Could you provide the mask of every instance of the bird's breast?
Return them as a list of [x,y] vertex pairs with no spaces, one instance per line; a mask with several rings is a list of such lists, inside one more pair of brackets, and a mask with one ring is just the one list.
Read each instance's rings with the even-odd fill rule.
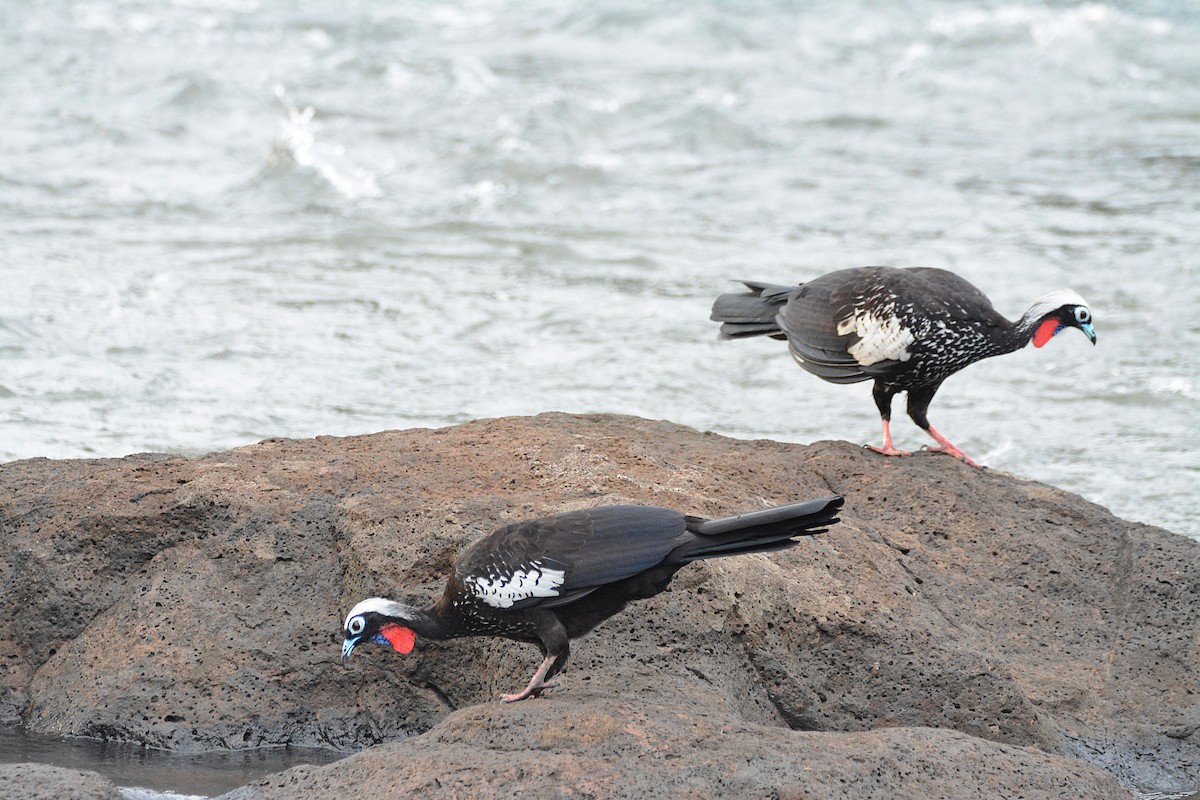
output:
[[501,609],[495,608],[468,597],[462,599],[453,606],[460,621],[459,629],[462,636],[498,636],[520,640],[536,640],[536,626],[525,611]]
[[922,328],[913,346],[908,372],[911,382],[926,382],[939,381],[981,359],[1008,351],[988,333],[989,332],[982,323],[929,320]]

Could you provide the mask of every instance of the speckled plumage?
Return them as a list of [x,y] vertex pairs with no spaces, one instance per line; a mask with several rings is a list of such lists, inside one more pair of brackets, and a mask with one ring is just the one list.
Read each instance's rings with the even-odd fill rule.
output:
[[834,497],[772,508],[717,520],[706,520],[663,508],[643,506],[607,506],[512,523],[484,536],[462,551],[439,601],[429,609],[417,609],[377,597],[359,602],[344,620],[344,657],[365,640],[389,645],[397,628],[429,638],[445,639],[469,636],[496,636],[537,644],[545,659],[527,689],[504,699],[519,700],[537,693],[567,664],[570,640],[583,635],[634,600],[650,597],[664,590],[678,569],[695,560],[777,550],[795,545],[794,537],[820,533],[839,520],[835,517],[843,499]]
[[713,305],[712,319],[720,322],[723,339],[763,335],[786,340],[793,358],[806,370],[834,384],[875,380],[873,395],[883,420],[885,443],[878,451],[890,455],[902,454],[891,446],[889,423],[892,397],[899,392],[908,392],[908,415],[950,453],[974,463],[933,429],[927,418],[928,405],[944,379],[978,360],[1022,349],[1045,320],[1057,320],[1054,332],[1070,326],[1079,327],[1095,343],[1095,336],[1086,302],[1071,290],[1057,290],[1041,297],[1015,324],[999,314],[981,291],[952,272],[933,268],[862,267],[835,271],[794,287],[748,282],[749,293],[721,295]]

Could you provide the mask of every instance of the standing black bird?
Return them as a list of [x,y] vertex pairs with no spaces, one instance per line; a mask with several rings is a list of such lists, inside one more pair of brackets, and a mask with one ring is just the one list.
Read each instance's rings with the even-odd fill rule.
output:
[[1095,345],[1096,336],[1087,302],[1072,290],[1060,289],[1042,296],[1014,323],[1001,316],[979,289],[953,273],[938,268],[896,268],[876,266],[839,270],[794,287],[745,281],[748,293],[719,295],[710,318],[721,323],[721,338],[740,338],[762,335],[787,340],[792,357],[806,370],[831,383],[852,383],[874,379],[873,396],[882,418],[884,446],[870,449],[888,456],[909,455],[893,447],[890,432],[891,405],[894,394],[908,392],[908,416],[942,446],[936,449],[979,466],[929,424],[926,410],[944,379],[980,359],[1016,351],[1031,341],[1039,348],[1067,326],[1080,329]]
[[382,598],[369,598],[357,604],[344,620],[343,660],[363,641],[389,645],[402,654],[412,651],[416,634],[436,640],[472,636],[497,636],[537,645],[545,658],[524,691],[501,696],[508,703],[540,694],[548,680],[563,669],[569,657],[569,640],[583,635],[624,608],[630,600],[649,598],[663,591],[677,571],[694,560],[780,550],[796,545],[792,537],[819,534],[835,523],[844,499],[836,497],[795,503],[710,521],[664,508],[644,506],[608,506],[517,522],[500,528],[463,549],[438,603],[423,610]]

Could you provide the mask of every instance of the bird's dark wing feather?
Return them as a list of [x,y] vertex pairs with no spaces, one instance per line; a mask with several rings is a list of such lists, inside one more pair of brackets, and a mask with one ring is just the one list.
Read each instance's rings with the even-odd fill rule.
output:
[[911,358],[918,361],[930,356],[946,361],[946,353],[951,354],[947,375],[983,357],[986,351],[1003,352],[1004,343],[1014,325],[997,312],[988,297],[971,283],[949,271],[935,268],[915,267],[890,271],[886,286],[906,307],[905,315],[915,339],[909,350]]
[[867,373],[847,351],[857,337],[838,333],[835,300],[834,295],[855,270],[841,270],[802,284],[791,296],[786,306],[778,313],[777,324],[786,333],[791,354],[804,369],[828,381],[836,383],[852,383],[870,379],[871,375]]
[[[495,590],[513,601],[502,607],[518,609],[539,605],[559,606],[580,598],[596,587],[616,582],[658,565],[687,534],[684,514],[672,510],[641,506],[606,506],[517,522],[500,528],[464,550],[454,567],[458,578],[468,590],[493,605],[497,605],[496,595],[484,596],[486,591]],[[527,594],[521,583],[524,578],[544,594]]]
[[991,301],[982,291],[955,273],[938,268],[913,267],[892,271],[898,273],[890,279],[889,284],[897,293],[918,303],[918,307],[930,312],[937,308],[967,309],[970,319],[994,311]]
[[900,373],[908,368],[905,360],[886,358],[862,365],[849,351],[861,341],[856,331],[838,327],[862,309],[874,309],[899,318],[913,342],[907,347],[908,358],[920,355],[926,346],[926,337],[940,333],[939,325],[1000,329],[1009,324],[995,311],[986,295],[967,281],[944,269],[919,267],[902,269],[885,267],[860,267],[832,272],[804,284],[801,290],[793,294],[778,318],[779,326],[786,332],[792,353],[805,369],[831,382],[847,383]]

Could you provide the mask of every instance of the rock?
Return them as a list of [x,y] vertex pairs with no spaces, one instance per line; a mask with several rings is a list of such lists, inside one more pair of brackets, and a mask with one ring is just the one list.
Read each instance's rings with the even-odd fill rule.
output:
[[994,743],[950,730],[912,727],[837,734],[802,732],[747,722],[730,712],[720,695],[695,687],[692,692],[661,692],[639,686],[636,704],[588,689],[514,705],[483,704],[454,712],[423,736],[379,746],[325,768],[301,767],[269,777],[223,796],[219,800],[343,800],[383,800],[400,797],[509,798],[521,796],[655,800],[682,798],[775,798],[779,800],[956,799],[1023,797],[1104,800],[1129,800],[1131,794],[1104,772],[1074,759],[1048,755],[1035,749]]
[[68,769],[40,764],[0,764],[0,800],[121,800],[121,794],[113,784],[95,772]]
[[[1102,767],[1128,786],[1185,789],[1200,786],[1200,607],[1200,542],[1113,516],[1069,493],[929,454],[890,460],[841,442],[798,445],[729,439],[668,423],[626,417],[547,414],[339,439],[277,440],[193,459],[153,455],[91,461],[23,461],[0,466],[0,600],[6,613],[0,651],[7,666],[0,711],[39,732],[110,737],[183,750],[289,744],[353,748],[434,731],[342,762],[354,770],[434,746],[457,747],[458,718],[477,719],[490,742],[563,730],[551,715],[535,727],[538,709],[619,721],[635,708],[698,708],[685,698],[703,697],[714,724],[745,731],[744,740],[712,744],[725,757],[783,748],[792,765],[819,740],[824,761],[843,764],[859,746],[886,760],[952,750],[966,786],[1000,773],[985,765],[1023,758],[1030,782],[1057,774],[1076,757]],[[667,594],[634,605],[573,646],[572,663],[549,698],[501,710],[494,697],[524,684],[539,659],[535,648],[498,640],[421,641],[408,657],[373,646],[340,664],[341,617],[357,600],[376,593],[423,604],[437,597],[454,554],[470,539],[514,519],[609,503],[647,503],[712,517],[833,492],[848,498],[841,526],[788,552],[694,564],[681,572]],[[615,763],[629,753],[598,742],[560,750],[583,764]],[[687,764],[702,755],[677,742],[672,756]],[[643,728],[657,736],[670,722],[647,717]],[[721,786],[718,772],[696,785]]]

